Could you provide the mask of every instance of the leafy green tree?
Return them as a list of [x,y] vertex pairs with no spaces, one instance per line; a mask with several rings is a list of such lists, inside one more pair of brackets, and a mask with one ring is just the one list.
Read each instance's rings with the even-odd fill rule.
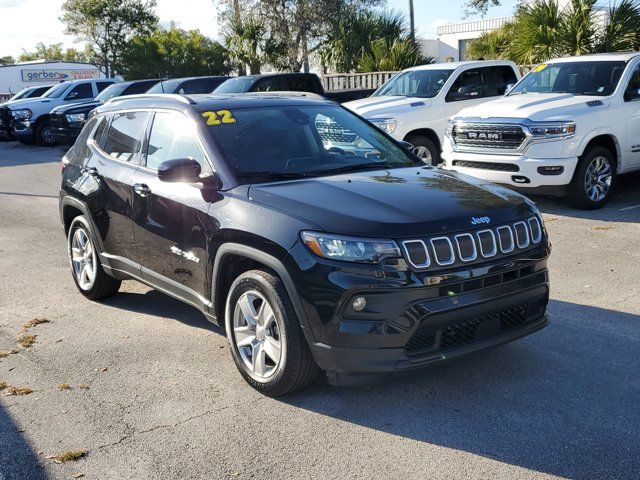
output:
[[465,15],[481,14],[482,16],[486,15],[490,7],[495,6],[500,6],[502,2],[499,0],[467,0],[464,9]]
[[136,35],[123,48],[116,65],[117,71],[122,74],[125,78],[134,79],[165,77],[175,77],[225,74],[229,72],[228,55],[225,49],[221,44],[210,39],[197,30],[191,30],[187,31],[177,28],[172,24],[168,30],[158,26],[152,33]]
[[423,55],[420,45],[412,40],[409,36],[405,38],[389,40],[385,39],[378,39],[372,43],[370,51],[366,53],[361,59],[358,65],[358,71],[363,72],[388,71],[397,71],[418,65],[435,63],[434,59]]
[[24,50],[19,56],[19,61],[29,61],[43,59],[54,61],[83,62],[86,62],[90,60],[88,52],[84,51],[80,51],[74,48],[64,49],[62,43],[47,45],[41,42],[40,42],[35,45],[34,51],[28,51]]
[[270,58],[275,55],[280,47],[273,39],[267,36],[267,27],[264,21],[254,16],[249,16],[244,19],[233,18],[230,22],[224,33],[224,41],[230,59],[237,67],[239,75],[245,75],[248,69],[250,74],[257,74],[261,73],[262,65],[269,62]]
[[62,15],[61,19],[66,25],[66,33],[76,36],[80,39],[88,42],[93,50],[93,54],[108,76],[113,76],[114,72],[113,65],[117,64],[119,56],[129,40],[135,35],[147,33],[156,25],[158,20],[154,13],[156,4],[155,0],[66,0],[62,6]]
[[640,6],[638,1],[634,0],[623,0],[611,7],[609,19],[603,30],[597,34],[595,50],[599,52],[628,51],[640,49]]
[[406,29],[405,19],[401,14],[392,12],[380,12],[351,8],[345,12],[339,24],[329,33],[326,41],[320,51],[323,65],[339,72],[350,72],[356,70],[363,56],[372,53],[372,44],[378,40],[385,39],[391,42],[406,37],[410,32]]
[[515,35],[515,26],[512,22],[499,29],[482,33],[480,37],[469,44],[466,51],[467,58],[472,59],[508,59],[508,49]]
[[5,57],[0,57],[0,65],[11,65],[15,64],[15,59],[11,56],[3,56]]

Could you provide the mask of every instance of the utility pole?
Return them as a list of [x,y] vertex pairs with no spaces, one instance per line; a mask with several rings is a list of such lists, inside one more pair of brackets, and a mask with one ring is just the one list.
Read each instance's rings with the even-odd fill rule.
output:
[[410,36],[413,42],[415,43],[415,27],[414,8],[414,4],[413,0],[409,0],[409,7],[410,29]]

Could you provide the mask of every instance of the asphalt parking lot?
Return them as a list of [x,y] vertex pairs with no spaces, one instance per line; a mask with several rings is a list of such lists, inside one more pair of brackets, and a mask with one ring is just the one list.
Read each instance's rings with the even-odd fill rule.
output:
[[[0,382],[34,390],[27,396],[0,395],[0,480],[85,477],[98,479],[205,478],[375,478],[410,479],[509,478],[640,479],[640,174],[621,178],[617,194],[605,209],[593,212],[571,210],[558,200],[538,199],[554,246],[550,267],[552,277],[551,324],[541,332],[508,345],[367,387],[331,388],[323,378],[300,394],[280,399],[265,398],[244,384],[231,359],[225,337],[196,310],[132,281],[123,283],[120,295],[100,303],[89,302],[76,291],[70,273],[56,207],[62,148],[45,149],[0,141],[0,352],[18,351],[0,359]],[[50,320],[26,330],[36,338],[27,349],[15,343],[25,323],[36,317]],[[60,464],[47,457],[75,450],[87,450],[85,458]]]

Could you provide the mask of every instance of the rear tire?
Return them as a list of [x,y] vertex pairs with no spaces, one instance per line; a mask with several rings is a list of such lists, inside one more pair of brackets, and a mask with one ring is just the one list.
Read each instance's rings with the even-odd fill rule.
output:
[[274,397],[289,394],[307,386],[315,379],[319,370],[312,356],[292,304],[281,280],[268,272],[260,270],[253,270],[241,274],[233,283],[228,293],[225,317],[226,332],[234,362],[244,379],[255,389],[266,395]]
[[84,296],[92,300],[99,300],[116,295],[122,282],[106,274],[101,266],[93,235],[89,224],[84,216],[78,216],[73,219],[68,232],[68,252],[72,275],[77,288]]
[[602,208],[610,199],[616,183],[616,161],[615,156],[609,149],[599,146],[595,146],[587,149],[580,158],[568,190],[567,199],[570,204],[576,208],[590,210]]
[[435,166],[441,163],[440,152],[436,144],[428,137],[421,135],[416,135],[409,138],[407,141],[415,146],[414,153],[425,161],[427,164]]

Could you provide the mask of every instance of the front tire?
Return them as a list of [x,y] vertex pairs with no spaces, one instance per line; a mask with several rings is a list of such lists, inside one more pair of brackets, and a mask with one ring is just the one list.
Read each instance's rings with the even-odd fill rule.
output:
[[41,146],[49,147],[53,146],[57,143],[53,134],[49,120],[44,120],[37,124],[34,130],[34,142]]
[[312,382],[316,377],[318,370],[305,339],[293,306],[280,279],[265,271],[253,270],[242,274],[233,283],[228,294],[225,317],[226,332],[234,362],[244,379],[255,389],[266,395],[275,397],[288,394],[303,388]]
[[122,282],[106,274],[101,266],[89,224],[84,216],[74,217],[68,232],[68,252],[72,275],[77,288],[84,296],[92,300],[99,300],[116,295]]
[[416,135],[409,138],[408,142],[415,146],[414,152],[418,157],[422,158],[424,162],[430,165],[436,166],[441,163],[440,152],[436,144],[428,137],[421,135]]
[[610,200],[616,181],[616,160],[614,154],[607,148],[596,146],[590,148],[581,156],[569,188],[567,198],[570,204],[576,208],[592,210],[601,208]]

